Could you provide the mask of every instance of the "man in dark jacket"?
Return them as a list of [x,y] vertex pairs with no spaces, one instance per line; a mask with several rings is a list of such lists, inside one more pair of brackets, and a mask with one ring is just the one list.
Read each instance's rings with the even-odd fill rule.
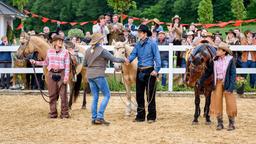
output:
[[[12,64],[11,52],[0,52],[0,68],[11,68]],[[5,89],[9,89],[10,85],[10,74],[1,74],[0,87],[2,89],[7,88]],[[1,46],[8,46],[8,38],[5,36],[1,38],[2,42],[0,45]]]

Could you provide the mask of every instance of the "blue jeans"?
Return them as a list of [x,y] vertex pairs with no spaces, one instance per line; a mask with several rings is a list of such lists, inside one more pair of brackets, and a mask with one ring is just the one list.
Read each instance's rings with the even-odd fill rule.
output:
[[[162,60],[161,65],[162,63],[162,68],[168,68],[169,67],[169,63],[168,60]],[[167,76],[167,74],[162,74],[162,86],[166,86]]]
[[[100,119],[104,119],[104,113],[110,98],[110,92],[108,84],[106,79],[104,78],[106,77],[96,77],[98,78],[93,78],[89,79],[89,83],[91,91],[93,98],[92,104],[91,107],[92,118],[93,120]],[[104,97],[102,101],[100,106],[99,111],[97,111],[99,95],[99,91],[101,91]]]
[[[241,66],[243,67],[241,68],[256,68],[256,62],[254,62],[250,60],[246,61],[248,62],[242,62]],[[256,85],[256,74],[250,74],[250,84],[251,88],[254,88]],[[245,77],[246,79],[246,75],[242,75]]]

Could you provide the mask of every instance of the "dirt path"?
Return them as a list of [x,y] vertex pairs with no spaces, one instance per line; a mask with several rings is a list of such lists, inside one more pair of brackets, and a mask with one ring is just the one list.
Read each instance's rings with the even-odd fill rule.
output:
[[[88,98],[88,110],[80,110],[81,98],[74,106],[72,112],[72,119],[64,120],[59,119],[53,120],[47,118],[48,106],[39,96],[1,96],[0,98],[0,143],[8,144],[9,143],[19,144],[36,143],[44,144],[53,143],[60,143],[75,144],[79,143],[84,144],[95,144],[93,143],[110,144],[157,144],[182,143],[186,144],[195,143],[239,143],[243,144],[248,143],[256,143],[256,99],[238,99],[238,107],[237,130],[232,132],[228,132],[225,130],[219,132],[215,130],[215,122],[210,126],[204,125],[204,119],[200,117],[200,125],[194,126],[190,125],[193,117],[194,107],[193,98],[185,97],[161,97],[157,98],[158,121],[154,124],[142,123],[133,123],[134,116],[129,118],[124,118],[124,106],[119,97],[112,97],[106,111],[106,119],[112,122],[110,126],[92,126],[90,118],[90,109],[91,97]],[[227,127],[227,118],[225,117],[224,122]],[[204,103],[204,98],[201,102],[202,107]]]

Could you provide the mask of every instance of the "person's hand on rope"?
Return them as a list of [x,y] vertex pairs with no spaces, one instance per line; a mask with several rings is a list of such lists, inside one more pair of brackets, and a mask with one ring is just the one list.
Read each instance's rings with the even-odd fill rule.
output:
[[151,72],[152,77],[153,76],[157,76],[158,74],[155,70]]
[[36,62],[35,60],[31,59],[30,58],[30,63],[34,65]]

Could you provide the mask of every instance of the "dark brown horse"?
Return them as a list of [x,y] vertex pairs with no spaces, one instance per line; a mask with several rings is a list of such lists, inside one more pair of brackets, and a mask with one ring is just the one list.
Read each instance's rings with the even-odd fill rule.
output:
[[[213,65],[213,57],[214,57],[216,53],[215,48],[207,44],[203,44],[198,46],[192,51],[196,51],[195,53],[190,56],[187,62],[186,75],[185,81],[186,81],[187,86],[192,87],[194,87],[195,97],[195,109],[194,118],[192,124],[198,124],[198,116],[199,118],[201,112],[200,107],[200,95],[203,93],[206,99],[204,109],[204,116],[206,119],[206,123],[207,125],[211,124],[210,116],[209,114],[211,97],[211,93],[213,89],[213,73],[211,74],[207,73],[207,70],[211,69]],[[200,86],[199,82],[201,82]]]

